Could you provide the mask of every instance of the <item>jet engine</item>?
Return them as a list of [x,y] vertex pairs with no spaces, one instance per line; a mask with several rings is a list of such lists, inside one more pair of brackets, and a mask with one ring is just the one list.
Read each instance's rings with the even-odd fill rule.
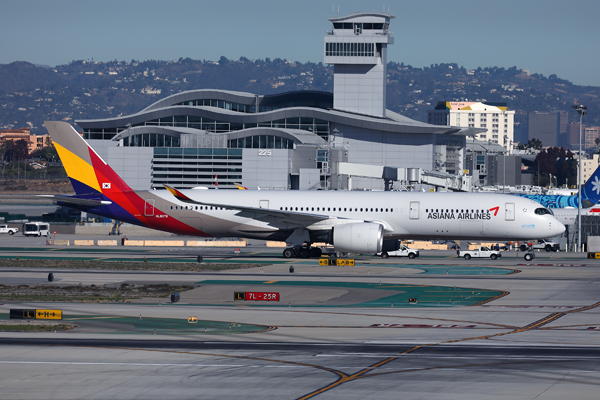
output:
[[349,223],[335,226],[332,231],[332,243],[336,250],[340,251],[358,253],[364,253],[373,254],[381,251],[383,242],[383,228],[381,224],[373,223]]

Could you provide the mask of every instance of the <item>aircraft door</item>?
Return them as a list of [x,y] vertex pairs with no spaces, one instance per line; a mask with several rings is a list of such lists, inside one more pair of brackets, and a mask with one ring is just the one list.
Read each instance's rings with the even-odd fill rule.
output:
[[146,199],[145,202],[144,211],[144,215],[147,216],[154,216],[154,209],[155,199]]
[[515,204],[513,203],[505,203],[505,220],[508,221],[514,221],[515,219]]
[[409,217],[411,219],[419,219],[419,207],[420,203],[418,202],[410,202],[410,206]]
[[259,200],[259,208],[269,209],[269,200]]

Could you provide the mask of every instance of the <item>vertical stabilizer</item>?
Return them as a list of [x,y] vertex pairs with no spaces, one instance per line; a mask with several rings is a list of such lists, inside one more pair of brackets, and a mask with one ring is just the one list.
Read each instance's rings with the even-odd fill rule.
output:
[[110,195],[116,191],[131,191],[131,189],[97,153],[90,147],[76,130],[68,123],[60,121],[46,121],[45,126],[50,134],[68,176],[77,195],[100,194]]
[[600,201],[600,165],[592,175],[587,181],[583,187],[581,195],[583,200],[585,199],[591,201],[594,205]]

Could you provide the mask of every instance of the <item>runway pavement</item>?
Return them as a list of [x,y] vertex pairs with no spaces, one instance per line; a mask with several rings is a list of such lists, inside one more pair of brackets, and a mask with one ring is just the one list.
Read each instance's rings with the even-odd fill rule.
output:
[[[24,303],[0,305],[0,315],[12,308],[62,308],[65,322],[79,324],[77,329],[54,333],[0,333],[0,398],[22,399],[71,398],[262,398],[285,399],[331,398],[544,399],[596,399],[600,382],[600,261],[586,259],[584,254],[541,253],[529,264],[509,251],[499,260],[462,260],[452,252],[422,252],[420,259],[382,259],[370,256],[356,257],[356,267],[321,267],[313,260],[282,260],[279,252],[257,244],[244,249],[239,257],[223,249],[203,249],[222,262],[251,262],[257,267],[220,272],[112,271],[96,269],[53,269],[56,281],[47,283],[47,269],[13,267],[0,269],[0,281],[6,285],[90,285],[162,282],[193,285],[197,288],[181,293],[181,301],[171,305],[167,298],[134,300],[124,303]],[[2,242],[2,256],[74,257],[103,258],[120,257],[164,259],[166,254],[193,258],[197,249],[131,249],[108,252],[92,248],[40,250],[46,245],[23,247]],[[236,301],[232,295],[237,291],[279,292],[280,303]],[[189,316],[198,317],[198,324],[186,324]],[[416,295],[416,305],[407,300]]]

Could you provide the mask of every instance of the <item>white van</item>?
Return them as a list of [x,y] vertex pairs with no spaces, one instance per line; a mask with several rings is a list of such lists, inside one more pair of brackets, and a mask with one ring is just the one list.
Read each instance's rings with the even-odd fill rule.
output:
[[43,222],[30,222],[23,225],[23,235],[28,236],[48,236],[50,229],[50,224]]

